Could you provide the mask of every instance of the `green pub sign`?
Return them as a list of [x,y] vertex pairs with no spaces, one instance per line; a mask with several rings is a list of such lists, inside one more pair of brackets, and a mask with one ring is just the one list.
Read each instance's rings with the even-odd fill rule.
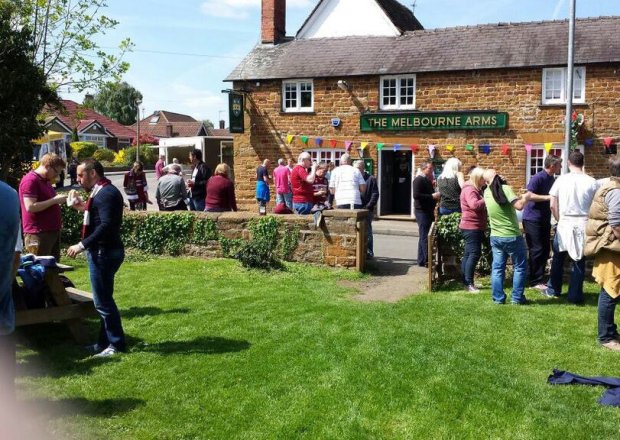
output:
[[385,114],[379,113],[361,114],[360,127],[362,132],[379,131],[411,131],[434,130],[474,130],[503,129],[507,128],[508,114],[504,112],[488,111],[456,111],[452,112],[428,112],[394,113]]
[[229,125],[231,133],[244,133],[244,95],[236,93],[229,93]]

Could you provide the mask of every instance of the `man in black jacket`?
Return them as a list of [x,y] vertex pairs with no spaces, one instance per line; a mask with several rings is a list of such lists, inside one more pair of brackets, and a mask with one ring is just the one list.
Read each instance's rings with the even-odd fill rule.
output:
[[376,178],[371,174],[366,171],[364,162],[361,160],[357,160],[354,164],[362,174],[366,185],[365,190],[361,195],[362,201],[362,208],[368,210],[367,225],[367,258],[374,258],[372,222],[374,218],[374,209],[378,200],[379,196],[378,186]]
[[78,183],[91,194],[85,203],[73,190],[69,195],[68,202],[77,210],[84,211],[84,221],[82,229],[82,239],[79,243],[67,249],[68,256],[73,257],[86,250],[95,307],[100,316],[101,325],[98,343],[88,348],[99,357],[111,356],[126,349],[125,335],[122,327],[120,314],[113,298],[114,278],[124,259],[124,248],[121,238],[121,228],[123,212],[123,198],[119,190],[105,177],[102,165],[93,159],[86,159],[77,167]]
[[188,185],[190,188],[190,209],[194,211],[205,211],[206,188],[206,184],[212,173],[210,168],[202,161],[202,150],[196,149],[191,152],[189,157],[193,167],[191,179],[188,180]]
[[417,264],[421,267],[426,267],[428,262],[428,234],[434,218],[434,211],[436,203],[440,196],[439,192],[435,192],[433,186],[433,166],[431,162],[424,161],[420,163],[420,172],[413,181],[412,185],[412,189],[414,201],[415,215],[419,230],[418,251]]

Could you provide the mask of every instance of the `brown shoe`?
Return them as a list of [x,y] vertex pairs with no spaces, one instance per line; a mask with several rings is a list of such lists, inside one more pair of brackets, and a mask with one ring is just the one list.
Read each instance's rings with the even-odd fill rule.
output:
[[620,351],[620,342],[619,342],[616,340],[612,340],[607,342],[601,343],[601,346],[606,348],[610,350],[616,351]]

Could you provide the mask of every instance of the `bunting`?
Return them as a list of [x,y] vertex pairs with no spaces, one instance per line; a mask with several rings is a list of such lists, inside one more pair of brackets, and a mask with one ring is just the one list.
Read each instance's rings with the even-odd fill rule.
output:
[[394,144],[393,146],[393,150],[395,151],[399,151],[401,148],[401,144]]
[[308,142],[309,137],[304,135],[305,136],[301,136],[301,141],[305,144],[309,143]]
[[377,150],[379,151],[383,150],[384,146],[384,143],[377,143],[376,146]]
[[453,152],[454,148],[454,145],[449,144],[447,145],[446,146],[446,151],[451,152]]
[[472,144],[466,144],[465,146],[465,150],[469,152],[473,152],[474,150],[474,145]]
[[323,139],[319,137],[315,138],[315,144],[317,147],[321,147],[323,143]]
[[510,148],[508,144],[503,144],[501,148],[501,154],[504,155],[509,155],[510,151]]
[[524,147],[526,151],[528,154],[532,152],[531,151],[533,147],[531,144],[525,144]]
[[337,141],[333,139],[331,141],[330,139],[330,144],[331,148],[335,148],[337,145]]
[[547,154],[549,154],[553,146],[553,143],[549,142],[545,143],[544,142],[544,147]]
[[345,141],[345,143],[344,143],[346,151],[350,151],[351,150],[352,142],[353,141]]
[[594,139],[590,138],[584,140],[584,146],[588,147],[592,147],[594,144]]
[[368,144],[368,142],[361,142],[360,147],[363,151],[364,150],[367,148]]
[[429,155],[431,158],[434,158],[435,154],[436,146],[434,145],[428,145],[428,149]]
[[607,149],[609,149],[613,143],[613,138],[611,137],[605,137],[604,140],[604,144]]
[[287,137],[287,144],[291,144],[295,136],[289,134]]
[[485,144],[480,147],[482,147],[482,151],[485,155],[489,155],[491,151],[491,146],[489,144]]

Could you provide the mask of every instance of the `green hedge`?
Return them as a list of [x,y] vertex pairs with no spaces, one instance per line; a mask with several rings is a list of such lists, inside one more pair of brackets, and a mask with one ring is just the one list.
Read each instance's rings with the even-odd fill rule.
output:
[[102,149],[98,149],[93,153],[92,157],[96,160],[100,162],[113,162],[115,157],[115,152],[109,149],[105,148],[100,148]]
[[[141,145],[139,151],[139,158],[145,167],[149,167],[155,164],[158,158],[158,150],[154,149],[147,145]],[[124,148],[125,153],[123,157],[123,165],[131,167],[135,161],[136,157],[136,146]]]
[[[461,217],[461,213],[454,213],[452,214],[440,216],[437,225],[437,234],[442,246],[447,246],[453,254],[460,260],[462,260],[464,249],[464,243],[461,232],[459,228]],[[481,253],[481,257],[475,270],[481,275],[488,275],[491,271],[492,256],[489,237],[490,232],[490,228],[487,227],[482,245]]]
[[90,157],[93,157],[94,154],[99,148],[97,144],[90,142],[72,142],[70,145],[74,156],[80,161],[81,161]]

